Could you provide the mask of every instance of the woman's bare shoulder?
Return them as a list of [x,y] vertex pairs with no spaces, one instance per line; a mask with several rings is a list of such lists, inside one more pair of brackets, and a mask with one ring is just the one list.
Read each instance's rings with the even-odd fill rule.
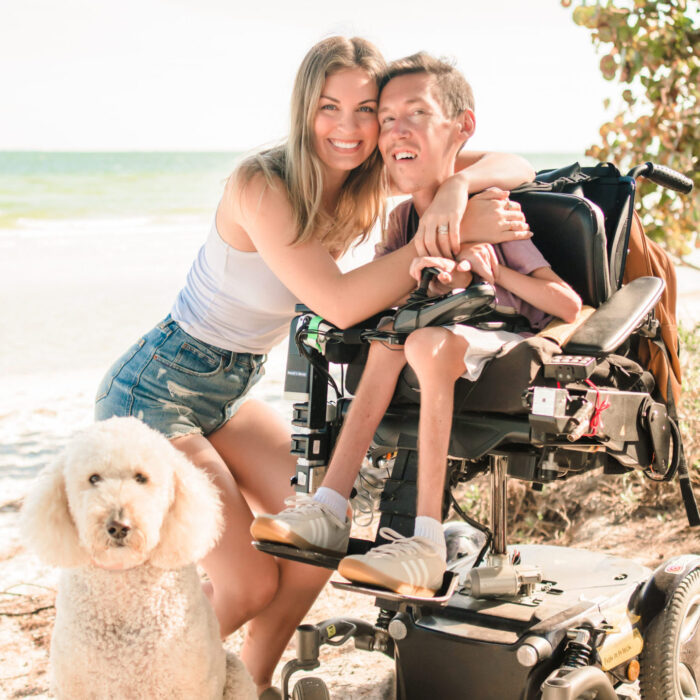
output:
[[294,216],[285,185],[281,178],[273,175],[269,177],[261,171],[250,173],[236,171],[228,178],[217,214],[217,227],[222,237],[230,244],[239,249],[252,251],[259,248],[261,235],[266,236],[268,230],[275,231],[277,240],[287,238],[284,233],[288,231],[289,243],[295,238]]

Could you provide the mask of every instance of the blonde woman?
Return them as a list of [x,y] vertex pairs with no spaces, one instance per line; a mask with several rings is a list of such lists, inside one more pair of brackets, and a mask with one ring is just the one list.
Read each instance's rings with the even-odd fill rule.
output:
[[98,421],[116,415],[134,415],[163,433],[199,467],[210,473],[224,501],[225,530],[217,545],[201,563],[211,580],[204,586],[217,614],[223,638],[247,622],[242,656],[261,693],[270,698],[279,696],[270,686],[272,674],[286,644],[327,579],[326,571],[261,554],[251,546],[249,531],[254,512],[278,512],[292,492],[288,482],[295,469],[289,450],[289,430],[271,409],[258,401],[243,401],[249,389],[261,377],[266,353],[285,336],[298,300],[340,327],[349,326],[383,309],[414,287],[408,268],[416,254],[436,248],[436,227],[448,224],[450,245],[459,245],[459,227],[480,231],[509,228],[508,236],[529,235],[521,214],[505,208],[505,192],[464,211],[468,192],[495,185],[507,189],[533,176],[528,163],[512,155],[464,153],[457,159],[461,172],[443,186],[423,221],[419,239],[378,260],[343,275],[335,262],[352,244],[365,238],[382,213],[385,199],[383,166],[377,147],[377,85],[386,64],[377,49],[363,39],[332,37],[311,48],[298,71],[292,98],[290,138],[282,145],[262,152],[242,163],[227,183],[210,232],[169,315],[114,364],[101,383],[95,402]]

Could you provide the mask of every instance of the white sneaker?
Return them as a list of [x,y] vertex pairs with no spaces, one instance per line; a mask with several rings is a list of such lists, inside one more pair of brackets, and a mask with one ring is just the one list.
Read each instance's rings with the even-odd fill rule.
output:
[[388,528],[381,528],[379,534],[386,539],[394,541],[375,548],[363,555],[353,555],[343,558],[338,567],[338,572],[351,581],[384,587],[401,594],[425,597],[433,596],[441,586],[446,568],[445,556],[431,540],[415,536],[407,538]]
[[351,524],[348,519],[344,522],[338,519],[327,506],[314,500],[311,496],[304,494],[297,494],[286,499],[284,503],[290,506],[278,514],[263,514],[256,517],[251,525],[250,532],[254,540],[275,542],[293,546],[303,550],[308,550],[331,554],[345,554],[347,550]]

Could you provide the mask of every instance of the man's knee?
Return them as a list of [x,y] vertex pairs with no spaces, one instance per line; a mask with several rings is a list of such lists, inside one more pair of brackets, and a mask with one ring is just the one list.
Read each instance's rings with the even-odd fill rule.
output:
[[410,334],[405,343],[405,351],[408,362],[419,376],[424,373],[438,372],[448,377],[458,377],[464,370],[464,364],[463,360],[466,349],[466,341],[445,328],[439,327],[426,327],[417,330]]

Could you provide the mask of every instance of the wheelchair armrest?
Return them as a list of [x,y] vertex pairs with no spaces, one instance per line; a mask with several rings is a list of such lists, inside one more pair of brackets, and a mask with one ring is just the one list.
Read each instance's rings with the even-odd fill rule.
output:
[[567,354],[582,355],[606,355],[612,353],[638,328],[657,303],[665,287],[663,280],[655,277],[641,277],[632,281],[614,293],[612,297],[600,306],[573,335],[563,348]]

